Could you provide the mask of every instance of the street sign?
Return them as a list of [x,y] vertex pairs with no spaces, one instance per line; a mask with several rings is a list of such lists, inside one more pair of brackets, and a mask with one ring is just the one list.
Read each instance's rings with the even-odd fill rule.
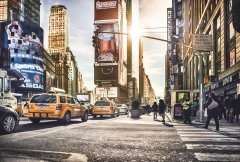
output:
[[212,35],[206,34],[193,34],[192,36],[192,40],[193,50],[198,51],[213,51],[213,48]]

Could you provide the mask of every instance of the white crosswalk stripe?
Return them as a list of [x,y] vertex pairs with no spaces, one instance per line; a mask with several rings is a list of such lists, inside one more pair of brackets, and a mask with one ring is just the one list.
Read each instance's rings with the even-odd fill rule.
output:
[[176,124],[175,127],[181,139],[184,143],[186,145],[187,149],[193,151],[196,158],[200,161],[240,161],[240,127],[238,128],[229,126],[224,128],[220,128],[219,132],[214,129],[210,129],[210,130],[202,128],[203,126]]

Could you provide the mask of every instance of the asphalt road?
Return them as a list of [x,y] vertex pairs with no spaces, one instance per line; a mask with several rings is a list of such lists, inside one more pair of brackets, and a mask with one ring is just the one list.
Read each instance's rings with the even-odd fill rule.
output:
[[[196,154],[186,143],[186,135],[182,130],[185,125],[178,124],[173,127],[167,126],[158,120],[159,121],[153,121],[152,116],[143,116],[139,119],[133,119],[129,118],[125,115],[115,118],[105,117],[101,118],[91,119],[84,123],[77,119],[73,120],[69,125],[62,125],[55,121],[45,121],[36,125],[23,118],[20,123],[20,126],[16,129],[15,133],[0,136],[0,162],[23,161],[75,161],[87,161],[91,162],[100,161],[118,162],[129,161],[133,162],[148,161],[182,161],[198,161]],[[235,149],[239,150],[239,142]],[[203,129],[201,128],[192,128],[195,129]]]

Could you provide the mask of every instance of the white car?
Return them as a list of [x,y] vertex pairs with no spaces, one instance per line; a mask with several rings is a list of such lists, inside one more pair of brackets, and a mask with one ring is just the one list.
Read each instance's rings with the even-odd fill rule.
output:
[[123,104],[116,104],[116,106],[119,110],[119,113],[122,113],[126,115],[128,114],[128,109],[127,105]]

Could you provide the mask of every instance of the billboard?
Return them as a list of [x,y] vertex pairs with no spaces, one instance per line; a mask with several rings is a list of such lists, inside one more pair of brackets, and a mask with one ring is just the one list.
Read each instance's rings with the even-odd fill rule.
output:
[[99,23],[103,23],[107,22],[114,23],[118,21],[118,0],[95,0],[95,14],[94,16],[95,24]]
[[76,95],[78,100],[81,102],[90,102],[90,95],[88,94],[78,94],[80,95]]
[[98,34],[97,39],[97,50],[95,54],[95,62],[118,62],[119,58],[118,45],[118,40],[116,36],[112,32],[116,31],[117,29],[117,25],[111,24],[100,24],[102,25],[97,25],[97,30]]
[[25,90],[29,90],[33,91],[33,89],[39,91],[43,91],[44,87],[43,70],[43,49],[42,45],[43,37],[43,30],[39,26],[32,24],[16,21],[8,21],[1,23],[1,26],[4,26],[5,31],[4,38],[3,48],[8,50],[10,54],[10,67],[17,70],[21,72],[25,78],[24,83],[17,89]]
[[99,88],[96,88],[96,93],[95,94],[100,97],[108,97],[113,98],[114,97],[118,97],[118,87],[103,87]]
[[94,83],[99,85],[100,84],[104,84],[108,83],[109,84],[113,84],[118,83],[118,64],[116,63],[114,64],[102,64],[104,65],[99,64],[95,64],[94,69]]

